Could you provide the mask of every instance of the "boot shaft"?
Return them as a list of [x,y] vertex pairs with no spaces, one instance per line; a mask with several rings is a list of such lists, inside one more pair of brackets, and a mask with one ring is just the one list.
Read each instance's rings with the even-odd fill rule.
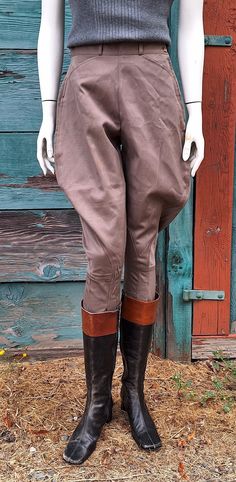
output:
[[137,389],[142,393],[148,355],[151,345],[154,323],[156,319],[158,301],[160,295],[156,292],[154,300],[148,301],[141,301],[127,296],[122,291],[121,319],[120,320],[120,349],[122,356],[124,367],[124,371],[122,377],[122,381],[130,390]]

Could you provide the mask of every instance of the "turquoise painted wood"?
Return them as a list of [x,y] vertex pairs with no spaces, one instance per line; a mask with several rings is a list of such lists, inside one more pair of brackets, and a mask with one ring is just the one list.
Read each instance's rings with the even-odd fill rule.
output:
[[234,173],[235,173],[234,178],[234,192],[233,213],[232,236],[232,247],[231,270],[231,324],[231,332],[232,334],[236,334],[236,143],[235,146],[235,152]]
[[[61,354],[70,349],[82,347],[80,304],[83,294],[86,271],[86,261],[81,238],[81,225],[70,203],[56,184],[55,177],[50,174],[44,177],[36,159],[36,141],[42,118],[36,52],[40,15],[40,0],[24,0],[20,1],[1,1],[0,10],[0,110],[5,113],[0,119],[0,244],[1,252],[0,265],[1,269],[0,298],[0,346],[5,346],[16,350],[26,348],[35,353],[44,352],[49,356],[54,351]],[[191,254],[192,244],[192,199],[169,228],[160,234],[156,253],[157,265],[157,282],[160,293],[159,313],[152,347],[159,356],[187,360],[190,354],[189,337],[191,326],[190,305],[183,304],[181,299],[182,287],[191,288],[192,266]],[[176,39],[177,15],[177,1],[172,7],[171,32],[174,43]],[[69,63],[69,50],[65,49],[61,82],[66,74]],[[70,12],[66,1],[66,18],[65,41],[70,27]],[[172,47],[171,54],[177,73],[176,53]]]
[[[38,131],[41,123],[42,114],[37,62],[37,42],[40,23],[41,0],[11,0],[11,2],[2,0],[0,3],[0,74],[0,112],[5,112],[0,117],[0,132],[19,131],[28,132]],[[66,0],[65,33],[65,46],[71,23],[71,15],[68,1]],[[61,81],[62,81],[66,73],[70,59],[69,49],[65,48],[64,58]]]
[[[0,133],[0,210],[33,209],[72,208],[71,203],[57,184],[55,176],[49,172],[45,177],[36,157],[37,141],[38,132],[21,132],[3,133]],[[6,103],[3,109],[7,109]],[[0,82],[0,93],[2,91]],[[16,102],[16,109],[18,106],[18,102]]]
[[87,266],[87,261],[82,242],[82,229],[79,216],[74,209],[54,209],[52,210],[34,210],[0,211],[0,282],[29,281],[39,282],[68,281],[85,281]]
[[164,230],[159,233],[157,241],[156,258],[156,273],[157,289],[159,293],[159,299],[157,317],[154,327],[152,350],[157,356],[161,358],[165,358],[166,350],[166,301],[166,253],[166,230]]
[[[36,49],[37,45],[38,33],[40,25],[41,0],[9,0],[1,0],[0,5],[0,22],[1,26],[0,31],[0,45],[2,49]],[[70,28],[71,20],[71,15],[68,0],[65,1],[66,11],[65,21],[65,37],[67,37]]]
[[40,350],[47,350],[51,348],[61,348],[71,346],[81,346],[81,325],[80,302],[84,287],[84,283],[63,282],[59,283],[43,283],[0,283],[0,317],[1,321],[0,346],[17,349]]
[[[15,50],[2,49],[0,52],[0,87],[1,91],[0,104],[0,111],[5,113],[0,118],[0,132],[7,132],[12,131],[25,132],[39,131],[42,117],[41,100],[38,75],[36,50],[25,50],[21,49]],[[63,80],[68,68],[70,56],[67,48],[65,52],[61,80]]]
[[[64,350],[75,349],[81,349],[83,345],[81,325],[81,314],[80,303],[83,296],[85,282],[72,282],[46,283],[0,283],[0,346],[6,349],[18,352],[25,351],[33,355],[38,352],[45,352],[50,357],[50,351],[56,352],[57,356],[62,356]],[[120,284],[122,289],[123,283]]]
[[[41,109],[37,67],[36,47],[40,15],[40,0],[24,0],[20,1],[1,1],[0,10],[0,109],[4,114],[0,121],[0,188],[1,260],[0,309],[1,321],[0,344],[18,347],[29,347],[35,351],[51,353],[54,349],[63,350],[72,347],[81,347],[81,333],[79,305],[83,293],[86,268],[86,262],[81,243],[81,233],[76,224],[72,206],[56,184],[54,177],[49,174],[45,179],[36,159],[36,141],[41,119]],[[192,194],[184,209],[164,232],[160,233],[156,255],[157,263],[157,282],[161,296],[153,346],[154,351],[161,356],[183,361],[191,361],[192,304],[182,301],[182,289],[192,288],[192,270],[193,190]],[[234,269],[236,258],[236,190],[235,186],[234,206],[231,299],[231,313],[232,333],[236,333],[236,273]],[[170,21],[172,44],[170,52],[176,74],[179,79],[176,46],[178,19],[178,0],[174,1]],[[62,79],[66,73],[69,62],[69,52],[65,49]],[[65,40],[70,26],[70,13],[67,1]],[[9,216],[9,225],[5,225],[6,216]]]
[[[170,359],[188,362],[191,361],[192,310],[191,302],[184,302],[182,296],[183,289],[192,289],[192,275],[193,257],[192,259],[193,239],[192,235],[193,227],[193,183],[190,197],[185,206],[169,226],[166,230],[166,283],[167,287],[166,310],[166,349],[165,356]],[[172,42],[170,52],[171,59],[178,79],[181,85],[180,75],[178,66],[177,45],[178,20],[179,10],[179,2],[175,1],[172,7],[170,19],[170,27]]]

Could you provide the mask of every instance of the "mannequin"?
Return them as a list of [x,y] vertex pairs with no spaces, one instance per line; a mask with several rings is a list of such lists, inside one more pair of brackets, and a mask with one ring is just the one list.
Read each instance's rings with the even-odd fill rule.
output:
[[[189,0],[180,0],[180,6],[178,40],[178,58],[185,102],[187,104],[188,118],[186,129],[185,141],[183,149],[183,160],[187,161],[190,157],[191,146],[195,142],[196,148],[191,158],[191,176],[194,177],[204,157],[204,139],[202,131],[202,106],[200,102],[192,104],[188,102],[202,99],[202,82],[204,55],[204,39],[202,15],[203,1],[199,0],[187,1]],[[58,94],[64,54],[64,28],[65,0],[51,0],[50,2],[42,1],[42,11],[41,22],[38,40],[38,66],[41,95],[42,99],[56,99]],[[53,139],[56,120],[56,106],[55,102],[42,103],[43,118],[37,141],[37,159],[45,176],[48,170],[54,174]],[[45,153],[44,149],[45,138],[47,146]]]
[[[63,454],[64,461],[75,464],[82,464],[94,450],[104,424],[112,420],[112,406],[111,387],[116,357],[118,326],[120,321],[120,347],[124,366],[121,391],[121,408],[128,414],[132,435],[138,446],[147,450],[159,450],[162,445],[159,435],[149,413],[144,399],[143,386],[147,359],[159,297],[155,287],[155,251],[158,232],[170,223],[187,201],[190,190],[190,174],[193,178],[204,157],[204,140],[202,130],[202,80],[204,55],[203,0],[180,0],[180,10],[178,40],[178,56],[185,101],[188,112],[188,120],[185,128],[181,102],[166,46],[158,42],[144,45],[137,41],[117,47],[118,41],[103,45],[103,50],[91,44],[87,50],[78,46],[72,49],[72,60],[65,80],[59,91],[59,84],[64,52],[64,0],[42,0],[42,16],[38,41],[38,63],[43,115],[43,119],[37,142],[37,158],[45,176],[48,170],[56,174],[58,182],[80,215],[83,231],[83,239],[89,266],[84,297],[81,304],[87,395],[86,407],[82,419],[74,431]],[[116,108],[119,91],[123,131],[122,153],[117,154],[119,128]],[[118,301],[121,271],[125,255],[125,281],[120,302]],[[125,179],[127,186],[127,220],[125,210]],[[123,176],[120,159],[125,163],[126,180]],[[114,75],[114,67],[120,65],[119,76]],[[128,75],[133,68],[134,84]],[[133,98],[134,85],[139,93]],[[146,107],[145,95],[151,104]],[[160,155],[158,149],[160,145],[164,149]],[[153,139],[159,135],[159,144]],[[126,238],[125,220],[128,226]]]

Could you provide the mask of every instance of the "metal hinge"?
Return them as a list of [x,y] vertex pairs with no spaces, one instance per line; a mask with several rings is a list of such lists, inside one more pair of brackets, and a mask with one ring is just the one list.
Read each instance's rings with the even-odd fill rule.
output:
[[184,301],[195,300],[215,300],[220,301],[225,299],[225,293],[224,291],[212,290],[199,290],[195,289],[191,290],[184,289],[183,292],[183,299]]
[[232,46],[232,36],[225,36],[209,35],[205,35],[204,37],[206,46],[219,46],[228,47]]

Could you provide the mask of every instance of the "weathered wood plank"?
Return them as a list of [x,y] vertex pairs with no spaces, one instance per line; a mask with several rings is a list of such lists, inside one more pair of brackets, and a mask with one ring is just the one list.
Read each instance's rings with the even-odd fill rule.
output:
[[[24,50],[19,48],[16,50],[0,50],[0,112],[5,112],[0,118],[0,131],[4,132],[8,131],[16,131],[20,132],[25,131],[39,131],[42,119],[41,97],[40,93],[37,62],[37,54],[36,50]],[[62,81],[67,71],[70,59],[69,49],[65,49],[65,53],[61,79]]]
[[226,358],[236,358],[236,335],[230,335],[228,336],[193,336],[192,341],[192,360],[199,359],[206,359],[210,357],[214,357],[213,352],[221,350]]
[[[56,348],[51,347],[47,348],[43,347],[39,349],[34,348],[30,349],[17,350],[12,348],[7,349],[7,353],[4,357],[0,357],[0,364],[5,361],[6,357],[9,357],[9,360],[19,360],[22,362],[32,362],[42,360],[55,359],[62,358],[83,356],[84,353],[83,348],[83,341],[81,337],[81,340],[77,340],[73,339],[63,343],[58,343]],[[121,357],[121,354],[118,344],[117,353],[117,357]],[[28,356],[26,358],[22,358],[22,353],[24,353],[26,352]],[[120,359],[122,364],[121,358]]]
[[36,156],[37,133],[2,133],[0,136],[0,209],[16,210],[17,209],[39,209],[62,208],[71,208],[73,207],[61,188],[58,186],[55,175],[49,172],[44,176]]
[[[41,0],[16,0],[1,0],[0,7],[0,21],[1,25],[0,34],[0,43],[1,47],[6,49],[13,48],[29,49],[36,48],[40,24]],[[71,25],[71,14],[68,1],[66,0],[65,4],[66,8],[65,10],[66,14],[65,19],[65,41],[67,40],[67,36]]]
[[87,261],[85,252],[82,241],[82,228],[79,216],[75,210],[67,210],[62,210],[34,211],[30,210],[24,211],[0,211],[0,282],[21,281],[48,281],[85,280],[87,267]]
[[161,358],[165,358],[165,349],[166,335],[165,331],[166,327],[165,308],[166,284],[165,271],[166,273],[166,259],[165,236],[166,233],[164,229],[158,236],[157,242],[156,257],[156,279],[157,289],[159,293],[160,297],[158,305],[158,309],[156,322],[154,326],[153,341],[152,346],[152,350],[157,356]]
[[[192,308],[191,304],[183,301],[182,295],[183,289],[192,289],[192,257],[193,241],[192,237],[193,201],[193,184],[192,191],[188,200],[184,207],[178,215],[169,226],[166,231],[166,251],[167,263],[166,278],[167,288],[166,311],[166,358],[187,362],[191,362],[191,330]],[[172,44],[170,54],[181,87],[181,79],[179,74],[177,50],[178,10],[179,5],[177,1],[173,5],[170,18],[170,25]]]
[[81,338],[81,323],[80,302],[83,296],[84,282],[71,282],[45,283],[0,283],[0,346],[17,349],[19,348],[40,349],[48,350],[57,348],[57,346],[67,348],[76,344]]
[[[231,290],[230,305],[231,333],[236,333],[236,142],[235,145],[235,149],[234,172],[234,180],[233,213],[232,238],[232,249],[231,270]],[[235,81],[236,83],[236,78]]]
[[[76,356],[83,348],[81,310],[80,306],[84,291],[85,282],[69,282],[45,283],[0,283],[0,347],[4,348],[12,354],[22,353],[22,351],[27,351],[34,359],[44,359],[52,357],[70,356],[73,352]],[[120,290],[124,287],[122,280]]]
[[236,11],[235,0],[228,0],[223,4],[217,0],[205,1],[204,20],[206,34],[217,35],[225,34],[233,37],[233,47],[206,47],[203,92],[203,128],[205,140],[205,158],[196,175],[195,229],[194,282],[194,288],[206,290],[225,290],[225,301],[206,301],[193,304],[193,335],[222,335],[230,333],[230,302],[232,219],[234,164],[236,97],[235,72],[236,44],[236,33],[235,29]]
[[[32,362],[41,360],[42,361],[52,359],[83,356],[83,340],[76,340],[72,339],[68,348],[65,343],[61,345],[58,343],[56,348],[50,347],[45,349],[44,347],[39,349],[24,349],[23,346],[21,350],[17,350],[12,348],[8,348],[6,354],[2,357],[0,357],[0,367],[2,362],[3,364],[7,358],[10,361],[17,360],[23,362]],[[22,353],[27,353],[27,357],[22,359]]]

